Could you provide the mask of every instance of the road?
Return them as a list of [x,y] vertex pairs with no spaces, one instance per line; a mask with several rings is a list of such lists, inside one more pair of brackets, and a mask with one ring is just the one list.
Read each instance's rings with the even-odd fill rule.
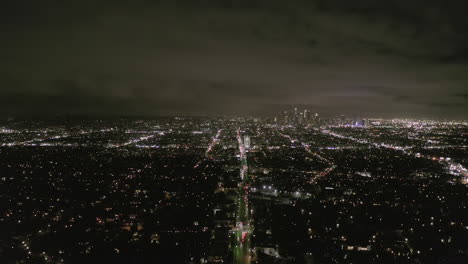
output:
[[215,146],[219,143],[220,139],[220,136],[222,132],[222,129],[220,129],[216,132],[218,133],[213,137],[211,142],[210,144],[205,152],[205,154],[204,158],[195,164],[194,169],[198,167],[202,164],[202,162],[209,158],[210,158],[210,154]]
[[311,179],[310,183],[315,183],[318,178],[324,177],[330,174],[337,166],[331,161],[325,158],[316,152],[312,151],[309,144],[307,144],[298,140],[299,139],[294,139],[290,136],[278,131],[279,134],[290,141],[292,143],[296,143],[294,142],[300,143],[307,153],[311,154],[312,155],[323,162],[329,165],[329,167],[327,168],[318,175]]
[[234,259],[234,263],[239,264],[249,264],[251,261],[251,232],[252,234],[249,208],[249,180],[248,173],[247,154],[239,129],[237,132],[237,137],[239,145],[240,157],[240,176],[241,182],[239,183],[238,198],[238,207],[236,217],[236,222],[233,252]]

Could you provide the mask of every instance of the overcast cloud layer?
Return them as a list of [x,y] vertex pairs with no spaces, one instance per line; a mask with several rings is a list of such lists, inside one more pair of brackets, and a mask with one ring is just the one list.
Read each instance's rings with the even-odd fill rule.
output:
[[275,112],[289,105],[306,105],[313,110],[333,114],[347,113],[368,116],[429,116],[466,119],[468,114],[468,23],[465,15],[468,5],[464,0],[394,0],[384,1],[366,0],[344,1],[332,0],[298,1],[258,0],[210,0],[196,1],[169,0],[165,1],[129,1],[132,5],[110,1],[12,1],[0,10],[2,40],[0,47],[0,115],[54,115],[58,114],[123,115],[183,114],[192,115]]

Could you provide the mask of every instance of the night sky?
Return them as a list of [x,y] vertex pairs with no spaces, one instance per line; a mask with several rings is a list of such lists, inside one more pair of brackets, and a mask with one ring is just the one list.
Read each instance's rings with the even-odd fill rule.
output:
[[468,118],[468,0],[343,0],[206,0],[114,1],[83,0],[77,1],[10,1],[0,6],[0,60],[0,116],[38,115],[154,115],[163,114],[204,115],[273,113],[291,105],[302,105],[320,113],[392,117],[427,117]]

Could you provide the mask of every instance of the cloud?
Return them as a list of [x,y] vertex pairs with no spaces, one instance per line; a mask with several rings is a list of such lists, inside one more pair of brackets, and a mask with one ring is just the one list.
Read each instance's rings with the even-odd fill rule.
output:
[[466,93],[459,93],[453,94],[453,96],[466,100],[468,100],[468,92]]
[[383,3],[368,0],[346,1],[282,1],[274,0],[208,1],[169,0],[163,1],[136,1],[129,4],[122,1],[58,1],[53,5],[36,2],[23,6],[16,2],[5,6],[2,27],[6,39],[0,45],[0,56],[6,62],[0,66],[0,88],[3,96],[18,103],[0,106],[2,111],[32,113],[49,98],[48,112],[126,113],[213,113],[274,110],[271,106],[302,104],[337,112],[360,111],[404,115],[412,111],[420,114],[431,113],[440,108],[439,99],[453,100],[454,105],[446,104],[444,114],[460,116],[458,102],[464,96],[451,96],[466,93],[466,55],[463,48],[467,42],[461,26],[466,24],[457,9],[464,5],[454,0],[439,9],[440,1],[411,2],[394,0]]

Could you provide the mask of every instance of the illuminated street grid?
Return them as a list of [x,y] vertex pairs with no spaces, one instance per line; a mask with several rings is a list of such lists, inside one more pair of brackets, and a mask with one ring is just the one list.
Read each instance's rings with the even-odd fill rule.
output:
[[468,246],[468,123],[427,120],[332,118],[309,117],[296,110],[281,113],[274,118],[216,118],[172,117],[148,120],[12,121],[0,123],[0,233],[0,263],[327,263],[467,263]]

